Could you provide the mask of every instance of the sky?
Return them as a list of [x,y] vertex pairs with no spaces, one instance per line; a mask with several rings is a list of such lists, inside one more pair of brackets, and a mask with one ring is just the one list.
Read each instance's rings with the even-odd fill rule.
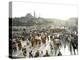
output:
[[50,3],[52,4],[46,3],[41,3],[27,2],[13,2],[12,5],[12,17],[20,17],[28,15],[26,14],[28,13],[32,13],[30,14],[34,15],[34,10],[35,12],[36,17],[40,17],[38,16],[45,18],[54,18],[61,19],[65,20],[71,17],[78,17],[78,9],[76,5],[72,5],[68,4],[70,5],[66,4],[56,4],[52,3],[54,4]]

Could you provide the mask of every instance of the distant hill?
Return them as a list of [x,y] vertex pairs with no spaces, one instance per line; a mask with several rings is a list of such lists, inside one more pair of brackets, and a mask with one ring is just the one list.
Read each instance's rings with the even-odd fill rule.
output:
[[30,26],[41,25],[45,25],[45,26],[49,24],[50,26],[50,24],[54,25],[58,25],[63,26],[61,25],[65,26],[63,25],[68,26],[74,25],[72,26],[77,25],[78,21],[78,18],[76,18],[72,17],[65,21],[65,20],[56,19],[52,18],[45,18],[39,17],[37,18],[33,16],[29,13],[25,16],[23,17],[18,17],[12,18],[12,26]]
[[35,17],[30,14],[28,14],[24,17],[18,17],[12,18],[12,25],[15,26],[27,26],[38,25],[51,23],[51,22],[43,18],[39,18],[41,17],[37,18]]
[[70,18],[66,21],[66,26],[78,26],[78,18],[74,17]]

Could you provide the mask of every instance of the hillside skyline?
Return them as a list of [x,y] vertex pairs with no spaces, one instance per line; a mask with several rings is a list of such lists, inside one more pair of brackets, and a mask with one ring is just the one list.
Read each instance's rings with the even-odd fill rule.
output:
[[40,16],[44,18],[53,18],[64,19],[62,20],[72,17],[78,17],[78,9],[76,5],[64,5],[50,4],[46,4],[34,3],[30,3],[24,2],[26,3],[20,2],[12,2],[13,5],[12,6],[13,10],[12,8],[13,15],[12,13],[12,17],[19,17],[24,16],[28,13],[31,13],[33,16],[34,12],[33,14],[34,10],[36,14],[36,17],[39,17]]

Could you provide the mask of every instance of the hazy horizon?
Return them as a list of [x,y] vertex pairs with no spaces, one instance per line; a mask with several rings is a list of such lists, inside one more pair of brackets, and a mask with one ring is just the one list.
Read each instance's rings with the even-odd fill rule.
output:
[[38,17],[49,18],[53,18],[65,20],[72,17],[78,17],[78,15],[77,6],[75,5],[66,5],[52,4],[46,4],[34,3],[30,3],[24,2],[26,3],[22,2],[12,2],[12,15],[13,19],[15,17],[22,17],[27,15],[25,14],[31,13],[32,16],[34,16],[34,10],[35,12],[35,16]]

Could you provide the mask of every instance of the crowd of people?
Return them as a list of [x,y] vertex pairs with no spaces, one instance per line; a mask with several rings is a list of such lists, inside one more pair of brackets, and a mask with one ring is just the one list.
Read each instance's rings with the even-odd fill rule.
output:
[[67,48],[68,48],[67,51],[68,49],[69,55],[77,55],[78,53],[78,35],[77,31],[68,31],[65,29],[49,29],[45,30],[47,29],[39,30],[30,30],[30,32],[26,32],[28,31],[25,29],[23,29],[23,32],[17,36],[15,38],[13,35],[12,39],[8,40],[12,43],[11,44],[10,46],[12,47],[11,51],[12,49],[12,56],[19,57],[33,57],[31,58],[36,57],[40,57],[55,56],[59,56],[66,55],[68,54],[64,54],[65,52],[63,51]]

